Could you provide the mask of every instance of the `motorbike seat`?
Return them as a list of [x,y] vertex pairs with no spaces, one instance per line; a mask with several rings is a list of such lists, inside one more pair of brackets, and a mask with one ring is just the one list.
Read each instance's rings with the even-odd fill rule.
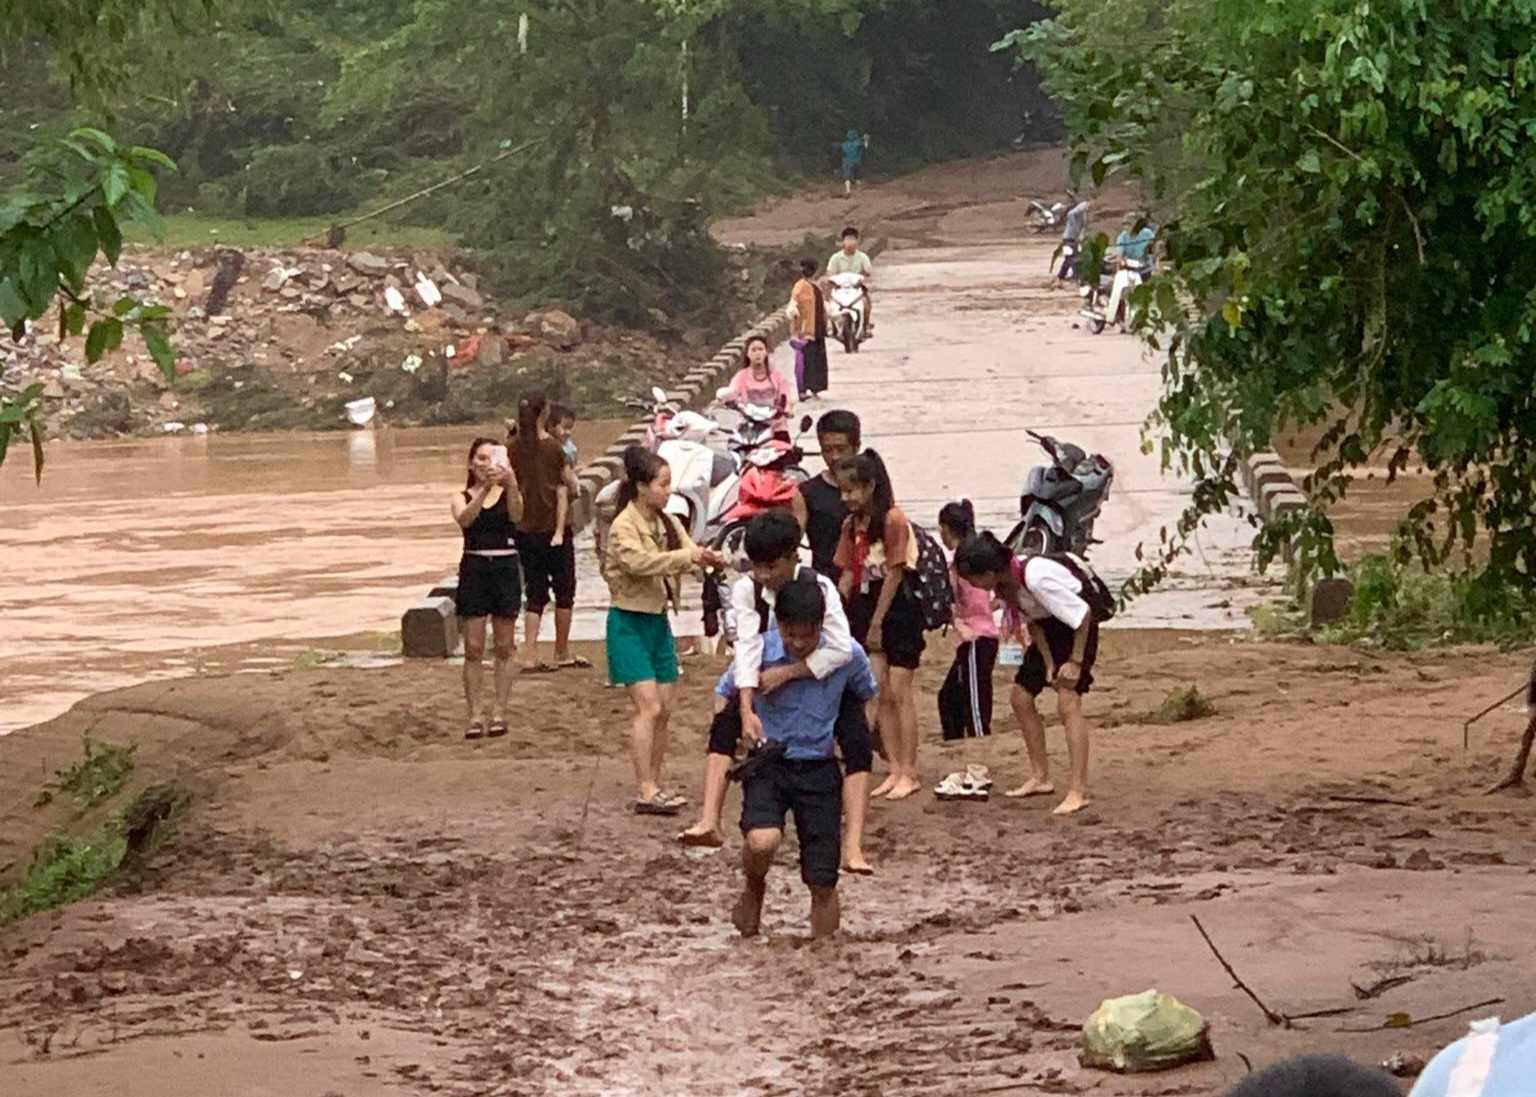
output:
[[717,487],[731,477],[737,470],[736,462],[726,455],[721,453],[715,453],[712,460],[710,486]]
[[1083,486],[1080,481],[1067,477],[1055,478],[1046,478],[1044,483],[1035,485],[1032,494],[1043,501],[1058,501],[1070,498],[1082,492]]

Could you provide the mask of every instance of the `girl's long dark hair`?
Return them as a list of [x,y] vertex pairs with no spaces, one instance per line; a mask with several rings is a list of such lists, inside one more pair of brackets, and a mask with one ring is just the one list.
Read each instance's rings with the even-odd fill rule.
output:
[[855,483],[874,488],[869,505],[867,530],[871,541],[884,540],[885,526],[889,512],[895,505],[891,482],[884,461],[874,449],[867,449],[862,453],[839,462],[837,470],[838,477],[847,476]]
[[954,560],[955,569],[960,578],[971,579],[983,576],[1001,575],[1005,581],[1012,579],[1011,562],[1014,554],[988,530],[970,537],[957,548]]
[[517,414],[517,428],[515,438],[515,443],[519,451],[524,454],[535,452],[539,441],[539,424],[549,405],[548,398],[542,393],[534,393],[525,397],[520,401]]
[[495,445],[499,444],[495,439],[484,437],[478,437],[471,443],[467,460],[468,472],[465,491],[472,490],[476,483],[476,477],[473,468],[473,464],[476,453],[481,446],[486,444]]
[[[665,462],[656,454],[642,446],[632,444],[624,452],[624,477],[618,490],[617,507],[621,511],[636,500],[641,486],[653,482],[665,466]],[[682,540],[673,516],[663,513],[661,517],[664,530],[667,549],[672,552],[682,547]]]
[[938,520],[940,525],[954,533],[961,542],[976,534],[974,505],[967,498],[962,500],[945,504],[939,513]]

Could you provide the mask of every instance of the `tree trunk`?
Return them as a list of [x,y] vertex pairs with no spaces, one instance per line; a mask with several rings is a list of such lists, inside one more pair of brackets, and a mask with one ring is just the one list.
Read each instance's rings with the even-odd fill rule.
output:
[[1536,714],[1529,721],[1521,740],[1516,757],[1508,774],[1499,783],[1489,790],[1490,794],[1506,790],[1525,787],[1524,776],[1536,738]]

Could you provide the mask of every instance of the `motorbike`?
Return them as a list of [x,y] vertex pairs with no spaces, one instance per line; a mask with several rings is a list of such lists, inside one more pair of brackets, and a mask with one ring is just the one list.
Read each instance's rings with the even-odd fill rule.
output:
[[1048,205],[1041,200],[1031,199],[1029,203],[1029,225],[1036,233],[1043,234],[1058,228],[1065,216],[1068,206],[1063,202],[1058,201]]
[[1050,464],[1031,468],[1020,498],[1021,519],[1009,534],[1006,543],[1011,550],[1020,555],[1065,552],[1086,556],[1090,546],[1099,543],[1093,536],[1094,524],[1108,498],[1115,473],[1112,463],[1101,454],[1090,455],[1080,447],[1030,430],[1029,434],[1049,456]]
[[864,277],[856,272],[831,276],[832,289],[828,301],[827,320],[831,335],[842,344],[846,353],[857,353],[865,336],[865,317],[866,309]]
[[1130,325],[1130,298],[1133,291],[1144,282],[1151,266],[1146,260],[1122,259],[1110,270],[1107,263],[1096,284],[1084,284],[1080,292],[1083,299],[1083,307],[1080,311],[1094,335],[1102,333],[1108,324],[1115,323],[1123,332]]

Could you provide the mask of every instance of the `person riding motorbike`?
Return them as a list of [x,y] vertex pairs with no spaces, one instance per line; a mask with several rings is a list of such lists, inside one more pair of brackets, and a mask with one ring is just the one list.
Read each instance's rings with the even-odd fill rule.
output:
[[[1150,264],[1151,260],[1151,250],[1156,234],[1155,230],[1149,222],[1146,213],[1129,215],[1125,220],[1122,231],[1118,235],[1114,244],[1115,253],[1121,259]],[[1136,229],[1138,222],[1142,227]]]
[[[846,274],[858,274],[864,279],[863,298],[864,329],[861,338],[865,340],[871,338],[873,333],[872,314],[872,301],[869,289],[869,282],[872,278],[873,269],[871,260],[860,248],[861,237],[858,228],[849,225],[841,233],[841,249],[834,253],[827,265],[826,272],[829,279],[834,276]],[[829,281],[823,285],[824,292],[831,293],[831,285]]]

